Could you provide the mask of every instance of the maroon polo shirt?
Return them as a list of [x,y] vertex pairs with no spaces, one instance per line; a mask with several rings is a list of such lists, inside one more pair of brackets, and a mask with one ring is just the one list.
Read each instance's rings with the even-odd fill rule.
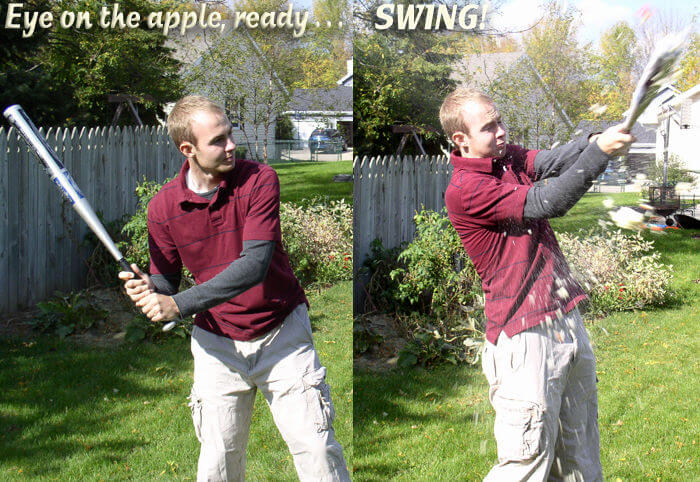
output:
[[179,175],[163,186],[150,202],[148,208],[149,243],[151,259],[150,270],[151,274],[170,274],[179,272],[183,264],[190,270],[197,284],[211,279],[240,257],[244,240],[275,240],[275,250],[264,281],[243,293],[215,307],[196,315],[195,325],[221,336],[237,340],[251,340],[264,334],[282,322],[295,307],[302,303],[308,303],[301,287],[293,272],[281,242],[279,210],[280,198],[279,182],[276,172],[269,166],[246,160],[237,160],[234,169],[226,175],[211,202],[186,187],[186,173],[190,166],[186,160]]
[[523,215],[526,196],[535,179],[534,159],[538,152],[508,144],[504,158],[462,158],[457,151],[452,153],[453,175],[445,194],[445,200],[450,221],[458,233],[465,249],[481,278],[485,298],[486,338],[495,344],[502,330],[510,337],[548,319],[554,319],[571,310],[586,296],[572,276],[547,219],[524,220]]

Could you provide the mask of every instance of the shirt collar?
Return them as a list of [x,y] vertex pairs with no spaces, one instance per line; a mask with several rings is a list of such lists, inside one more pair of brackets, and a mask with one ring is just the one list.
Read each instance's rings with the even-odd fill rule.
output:
[[182,196],[180,202],[185,203],[186,202],[200,204],[213,204],[218,199],[221,194],[221,192],[226,190],[228,186],[232,184],[232,181],[236,168],[235,168],[224,176],[224,179],[220,182],[219,187],[213,198],[209,200],[197,194],[187,187],[186,175],[190,168],[189,162],[186,158],[178,176],[178,184]]
[[492,157],[482,158],[470,158],[461,156],[458,150],[454,150],[451,154],[451,162],[455,168],[468,170],[477,172],[488,173],[492,172],[497,159]]

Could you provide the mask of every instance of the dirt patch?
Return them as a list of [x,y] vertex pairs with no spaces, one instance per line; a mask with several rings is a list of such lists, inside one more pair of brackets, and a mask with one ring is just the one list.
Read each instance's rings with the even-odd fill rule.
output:
[[382,314],[377,315],[364,315],[361,322],[366,324],[375,333],[381,337],[381,341],[375,344],[372,344],[368,350],[353,359],[355,368],[371,370],[372,371],[384,371],[396,368],[399,352],[407,345],[407,340],[400,335],[400,331],[396,326],[394,318],[388,315]]
[[[106,319],[97,321],[90,329],[83,333],[70,334],[69,339],[95,346],[111,346],[124,340],[127,325],[137,313],[136,309],[118,287],[109,288],[95,288],[87,290],[87,297],[94,306],[107,311]],[[32,322],[41,312],[37,307],[5,315],[0,322],[0,338],[8,338],[31,339],[40,336],[40,332],[33,327]]]

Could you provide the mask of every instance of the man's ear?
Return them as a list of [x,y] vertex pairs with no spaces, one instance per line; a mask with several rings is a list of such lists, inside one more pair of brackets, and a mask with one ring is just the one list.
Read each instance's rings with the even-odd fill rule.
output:
[[195,147],[191,142],[187,141],[182,141],[179,147],[180,152],[186,157],[189,158],[194,157],[195,152],[196,148]]
[[457,149],[467,151],[468,149],[468,140],[467,135],[461,131],[457,131],[452,134],[451,139]]

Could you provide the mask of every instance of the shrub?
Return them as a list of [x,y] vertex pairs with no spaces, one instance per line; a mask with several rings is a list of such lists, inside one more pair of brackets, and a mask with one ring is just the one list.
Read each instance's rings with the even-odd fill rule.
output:
[[404,317],[399,315],[397,319],[399,326],[403,325],[404,329],[409,333],[407,345],[399,352],[398,365],[404,367],[419,364],[429,366],[445,363],[457,364],[461,362],[475,365],[479,360],[484,341],[483,324],[483,311],[475,310],[460,317],[453,317],[448,320],[433,318],[415,313]]
[[277,118],[275,134],[275,140],[289,140],[294,139],[294,126],[292,121],[289,115],[282,115]]
[[[667,167],[667,184],[674,186],[680,182],[688,182],[692,183],[695,179],[683,165],[683,161],[676,155],[672,153],[669,157]],[[648,174],[649,179],[650,179],[660,186],[663,182],[663,177],[664,163],[662,159],[661,161],[651,163]]]
[[389,313],[399,311],[410,311],[410,307],[401,308],[401,301],[398,297],[398,280],[390,274],[395,270],[406,266],[398,260],[400,252],[405,248],[405,244],[389,249],[384,248],[381,239],[374,239],[370,245],[370,252],[359,271],[359,275],[368,278],[364,286],[367,295],[365,299],[365,312],[380,312]]
[[[370,258],[363,264],[370,277],[367,287],[373,306],[395,312],[396,325],[406,336],[410,343],[400,352],[399,365],[406,366],[418,363],[428,365],[446,362],[455,363],[460,361],[477,362],[483,340],[483,295],[478,277],[445,213],[424,210],[415,216],[417,232],[413,241],[401,249],[386,250],[378,240],[373,243]],[[575,277],[588,293],[591,301],[590,312],[595,315],[604,315],[613,311],[628,310],[664,304],[670,297],[671,267],[659,262],[660,253],[653,252],[653,242],[644,240],[640,233],[625,234],[621,232],[593,231],[581,237],[568,234],[558,234],[559,243]]]
[[123,250],[125,256],[130,263],[136,263],[143,270],[147,270],[149,265],[149,259],[147,217],[147,206],[150,201],[158,192],[170,179],[166,179],[165,183],[159,183],[152,181],[148,181],[144,178],[143,182],[137,185],[135,192],[138,198],[137,211],[122,228],[122,233],[128,237],[127,241],[119,243],[120,250]]
[[179,320],[174,328],[167,332],[162,331],[163,324],[151,322],[144,314],[138,312],[126,327],[125,341],[130,342],[138,342],[147,339],[151,341],[159,341],[170,336],[178,336],[185,339],[191,333],[193,322],[191,317]]
[[304,286],[314,283],[329,284],[339,280],[352,280],[352,207],[342,200],[336,201],[314,199],[304,204],[283,203],[280,208],[280,213],[283,243],[290,259],[291,264],[297,277]]
[[369,350],[371,346],[379,344],[383,340],[383,336],[375,330],[372,326],[365,318],[359,317],[353,322],[353,353],[355,356],[363,353]]
[[244,146],[237,146],[235,149],[234,153],[235,159],[246,159],[248,154],[248,148]]
[[[120,285],[120,281],[117,276],[117,273],[120,268],[108,250],[90,229],[81,243],[81,247],[87,250],[89,253],[86,260],[87,270],[87,286],[104,286],[108,287]],[[123,242],[124,236],[121,230],[124,224],[125,217],[109,222],[105,222],[101,212],[96,212],[97,216],[103,224],[110,237],[119,245]]]
[[653,241],[645,241],[640,233],[624,234],[620,230],[613,232],[607,231],[591,232],[581,237],[563,233],[558,235],[559,243],[575,277],[589,295],[592,314],[603,315],[610,312],[636,309],[665,303],[670,298],[669,285],[671,278],[671,267],[659,262],[660,253],[653,251]]
[[67,294],[58,293],[51,300],[38,303],[40,314],[29,323],[42,333],[54,333],[62,338],[77,332],[83,333],[93,326],[96,321],[105,319],[108,312],[98,307],[87,297],[87,292],[83,290]]
[[[145,271],[149,270],[150,258],[148,243],[147,210],[148,204],[151,200],[158,192],[164,184],[171,180],[167,178],[162,184],[154,181],[147,181],[144,177],[144,181],[136,187],[135,192],[138,198],[137,211],[124,225],[121,232],[127,237],[127,240],[119,243],[119,247],[123,252],[128,262],[137,264],[139,268]],[[180,289],[186,289],[194,285],[194,281],[190,271],[183,267]]]
[[456,363],[460,361],[474,363],[478,360],[483,336],[483,305],[479,278],[444,210],[440,213],[424,209],[413,218],[416,224],[416,235],[412,242],[402,247],[386,250],[378,240],[372,243],[370,258],[364,264],[364,271],[371,277],[367,285],[368,297],[375,308],[396,310],[396,326],[408,337],[409,343],[399,354],[399,365],[404,366],[415,364],[431,365],[445,362]]
[[398,258],[406,266],[397,268],[389,275],[398,282],[397,298],[409,303],[412,309],[438,317],[447,318],[458,316],[463,308],[473,306],[481,292],[480,281],[475,269],[465,252],[457,233],[451,225],[444,208],[441,213],[425,210],[415,215],[416,235],[414,239],[401,253]]

